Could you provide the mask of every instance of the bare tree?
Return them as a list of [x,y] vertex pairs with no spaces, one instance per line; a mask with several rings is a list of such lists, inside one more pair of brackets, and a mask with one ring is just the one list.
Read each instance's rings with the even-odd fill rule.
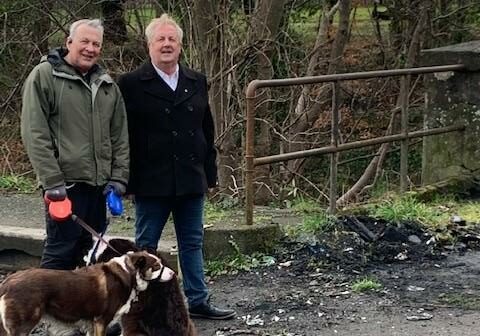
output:
[[[334,40],[329,51],[327,74],[335,73],[341,62],[341,58],[347,42],[351,1],[349,0],[339,0],[334,6],[330,7],[326,3],[323,11],[314,49],[310,56],[309,65],[307,69],[307,75],[319,74],[314,71],[318,68],[319,56],[322,49],[328,49],[328,33],[331,23],[334,14],[339,10],[339,23]],[[289,131],[289,139],[291,142],[289,146],[289,151],[297,151],[307,149],[305,134],[314,124],[322,110],[328,109],[330,102],[328,95],[330,91],[329,85],[325,85],[315,92],[315,98],[312,97],[312,92],[310,88],[304,88],[299,98],[291,119],[291,125]],[[290,176],[292,178],[297,174],[301,174],[302,167],[305,159],[291,160],[287,166],[289,171],[295,174]]]
[[217,146],[219,154],[219,183],[222,191],[233,194],[236,190],[232,186],[237,177],[235,172],[238,167],[238,152],[236,148],[235,139],[232,135],[230,127],[236,118],[235,110],[229,108],[231,96],[232,77],[228,69],[232,66],[228,52],[228,44],[227,33],[229,13],[229,1],[221,0],[211,1],[199,0],[194,3],[194,11],[197,45],[200,52],[201,63],[210,81],[210,88],[209,92],[211,107],[215,122],[217,135]]
[[[377,153],[371,161],[361,176],[355,184],[337,200],[337,205],[341,206],[353,200],[359,196],[359,194],[371,188],[378,178],[381,168],[391,144],[389,143],[383,143],[380,147]],[[427,24],[427,20],[429,16],[428,12],[430,8],[430,1],[424,1],[423,5],[419,8],[421,14],[417,21],[416,26],[408,47],[407,58],[405,65],[406,68],[414,66],[416,63],[420,54],[421,46]],[[394,128],[394,124],[396,116],[400,110],[401,96],[399,95],[397,99],[397,106],[392,112],[391,118],[387,129],[386,134],[391,134]],[[407,78],[407,89],[409,86],[409,81]]]
[[[255,66],[250,72],[252,79],[272,79],[274,74],[272,62],[276,48],[275,47],[275,42],[285,10],[285,0],[258,0],[251,18],[250,23],[249,37],[250,45],[254,46],[255,58]],[[255,147],[255,156],[265,156],[270,154],[272,145],[271,128],[269,122],[262,122],[262,120],[268,120],[268,116],[270,112],[270,106],[269,102],[271,98],[269,89],[259,92],[257,97],[256,118],[260,119]],[[257,185],[255,199],[258,204],[264,204],[270,201],[272,196],[270,177],[270,165],[266,165],[256,168],[256,181]]]
[[[152,16],[167,12],[177,18],[185,32],[182,61],[206,73],[209,81],[210,101],[216,124],[216,142],[219,152],[219,180],[224,192],[237,196],[242,190],[245,89],[250,80],[326,74],[384,68],[390,69],[414,65],[420,46],[432,47],[471,39],[480,5],[478,0],[381,0],[372,16],[379,20],[368,27],[356,20],[355,12],[372,10],[364,1],[338,0],[303,1],[269,0],[181,0],[90,0],[84,1],[62,0],[3,0],[0,5],[0,25],[2,29],[0,45],[0,132],[3,144],[0,148],[0,171],[26,171],[30,169],[19,140],[18,124],[21,101],[20,93],[24,78],[49,48],[63,44],[70,22],[85,17],[101,17],[105,19],[106,39],[115,40],[103,48],[102,64],[114,75],[132,70],[148,57],[143,32]],[[330,84],[269,90],[258,90],[256,127],[256,156],[307,149],[329,143],[331,98]],[[372,137],[394,129],[398,88],[394,80],[341,82],[341,142],[365,136],[365,130]],[[304,163],[317,162],[326,169],[325,160],[290,160],[281,171],[278,165],[258,167],[256,203],[265,203],[284,190],[280,182],[295,182],[294,188],[313,195],[325,195],[325,174],[317,168],[313,169]],[[360,164],[340,165],[339,173],[350,170],[343,180],[359,180],[338,203],[353,200],[370,188],[384,170],[387,150],[384,146],[369,155],[362,152],[362,160],[371,156],[375,158],[366,169]],[[356,30],[361,25],[364,34],[365,27],[375,29],[361,37]],[[371,126],[371,117],[381,120],[379,127]],[[418,98],[417,86],[412,86],[411,96]],[[345,153],[343,162],[356,162]],[[318,25],[312,29],[311,18],[318,19]],[[384,111],[391,111],[386,118]],[[366,44],[368,52],[362,49]]]
[[115,44],[120,45],[127,41],[127,29],[124,17],[124,0],[106,0],[101,2],[102,13],[104,18],[105,34],[106,39],[114,43]]

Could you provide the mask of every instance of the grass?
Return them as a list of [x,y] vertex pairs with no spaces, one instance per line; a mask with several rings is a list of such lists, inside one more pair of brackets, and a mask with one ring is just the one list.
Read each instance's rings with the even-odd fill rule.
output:
[[468,222],[473,223],[480,223],[480,203],[468,200],[458,200],[452,195],[445,195],[439,196],[430,202],[423,202],[410,195],[394,195],[387,198],[379,203],[372,204],[367,207],[369,215],[379,218],[398,223],[402,221],[417,221],[425,226],[436,229],[441,228],[450,222],[452,215],[458,215]]
[[292,209],[297,213],[302,215],[303,220],[299,228],[302,231],[308,233],[319,233],[331,231],[334,227],[335,222],[336,218],[328,213],[326,209],[319,204],[313,201],[309,200],[305,200],[301,198],[293,204]]
[[372,203],[366,207],[367,211],[366,215],[396,223],[400,223],[404,221],[412,221],[420,223],[423,228],[431,234],[439,241],[446,243],[452,243],[455,239],[451,232],[451,220],[454,215],[458,216],[466,221],[466,228],[477,225],[480,221],[480,203],[468,200],[460,200],[452,195],[440,195],[429,202],[423,202],[410,195],[389,195],[383,200],[377,203]]
[[13,175],[4,175],[0,177],[0,191],[6,192],[33,193],[37,188],[37,184],[35,180],[23,176]]
[[206,275],[213,277],[226,274],[230,274],[234,275],[241,271],[250,271],[255,268],[263,266],[268,266],[274,264],[274,258],[260,253],[255,253],[251,255],[238,255],[231,257],[226,257],[225,259],[219,260],[205,261],[205,271]]
[[456,203],[455,210],[457,214],[468,222],[474,222],[479,223],[480,221],[480,206],[478,202],[468,201],[465,203]]
[[315,235],[332,231],[335,226],[336,217],[329,214],[323,206],[311,200],[306,200],[302,198],[298,198],[290,205],[293,211],[302,217],[302,222],[299,224],[293,225],[287,228],[287,235],[294,237],[300,237],[308,235]]
[[303,219],[301,226],[303,231],[310,233],[318,233],[327,232],[331,231],[334,227],[335,221],[335,217],[330,215],[325,211],[320,212],[312,214],[306,214]]
[[461,293],[450,293],[446,294],[441,294],[438,299],[441,303],[463,309],[472,310],[480,310],[480,299],[476,295]]
[[230,211],[214,203],[212,203],[208,201],[205,202],[204,213],[204,217],[205,223],[210,224],[208,223],[213,223],[222,221],[229,217],[230,213]]
[[399,223],[403,221],[417,221],[425,225],[433,225],[448,220],[448,216],[437,207],[436,204],[426,204],[409,195],[403,196],[394,196],[393,198],[387,199],[372,207],[370,214],[374,217],[379,218],[396,223]]
[[[313,45],[315,41],[318,31],[318,26],[320,21],[321,9],[314,12],[308,10],[300,10],[294,15],[290,15],[289,18],[290,21],[289,26],[294,35],[301,36],[306,41]],[[374,7],[357,6],[356,8],[352,8],[350,19],[352,34],[358,36],[375,36],[374,23],[371,18],[371,13]],[[380,27],[383,35],[389,31],[389,21],[380,21]],[[338,28],[339,18],[339,13],[337,11],[333,19],[333,26]],[[384,11],[386,7],[380,6],[379,10]]]
[[263,266],[269,266],[274,264],[276,260],[272,257],[261,253],[256,253],[249,255],[242,254],[238,246],[234,241],[230,240],[229,242],[233,247],[235,252],[231,255],[221,259],[208,261],[205,262],[205,271],[206,275],[213,277],[226,274],[236,274],[241,271],[249,271],[255,268]]
[[378,280],[368,277],[357,280],[351,286],[352,290],[357,293],[362,293],[370,291],[375,291],[380,290],[383,286]]

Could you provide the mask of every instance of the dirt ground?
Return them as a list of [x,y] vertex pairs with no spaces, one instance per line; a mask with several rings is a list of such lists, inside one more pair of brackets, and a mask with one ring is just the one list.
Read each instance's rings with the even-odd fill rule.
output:
[[[212,302],[227,305],[237,310],[238,316],[234,321],[195,321],[201,335],[209,336],[236,335],[287,335],[292,336],[309,335],[410,335],[479,335],[480,320],[480,254],[474,241],[458,242],[452,246],[441,246],[411,223],[399,227],[373,221],[369,219],[362,219],[363,223],[377,236],[374,242],[365,242],[355,233],[333,234],[308,243],[285,243],[276,256],[275,265],[236,275],[219,277],[211,281]],[[382,284],[382,289],[360,293],[352,290],[352,284],[366,276]]]
[[[220,276],[209,280],[213,304],[235,308],[238,315],[234,320],[224,321],[194,320],[201,336],[249,335],[280,336],[340,335],[399,336],[434,335],[438,336],[457,335],[479,335],[480,313],[480,256],[475,235],[458,235],[456,244],[447,246],[436,243],[431,236],[423,232],[413,223],[405,223],[399,226],[366,218],[353,217],[354,222],[362,222],[368,230],[360,230],[352,224],[352,218],[344,218],[341,224],[345,229],[301,242],[285,240],[276,252],[271,255],[276,259],[273,265],[234,275]],[[367,276],[382,285],[381,289],[355,293],[351,285]]]

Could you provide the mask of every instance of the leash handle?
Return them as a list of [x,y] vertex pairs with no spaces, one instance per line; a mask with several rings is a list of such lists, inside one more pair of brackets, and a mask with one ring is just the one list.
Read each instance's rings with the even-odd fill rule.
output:
[[113,189],[111,187],[107,194],[106,199],[107,206],[112,216],[119,216],[122,214],[123,210],[123,206],[121,196],[117,195]]
[[[61,222],[68,220],[70,218],[75,222],[82,226],[86,230],[100,241],[104,243],[116,253],[120,256],[122,254],[112,246],[102,236],[80,218],[76,215],[72,213],[72,203],[68,197],[61,201],[53,201],[45,197],[45,201],[48,207],[48,211],[51,218],[56,221]],[[121,200],[120,203],[121,206]]]
[[53,201],[46,197],[44,199],[48,207],[48,212],[51,218],[56,221],[61,222],[68,220],[72,214],[72,204],[69,198],[67,196],[64,200],[58,201]]

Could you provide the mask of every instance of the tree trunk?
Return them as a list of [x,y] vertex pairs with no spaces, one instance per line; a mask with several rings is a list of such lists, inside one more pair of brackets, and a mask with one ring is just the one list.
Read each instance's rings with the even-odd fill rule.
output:
[[52,12],[53,6],[53,0],[45,0],[40,3],[36,18],[35,18],[32,31],[33,39],[34,43],[37,43],[37,48],[40,55],[46,55],[49,49],[48,38],[51,26],[49,14],[53,13]]
[[[274,42],[279,31],[281,21],[283,17],[285,0],[258,0],[250,22],[251,27],[250,36],[251,45],[254,45],[256,49],[256,66],[252,73],[252,78],[261,79],[269,79],[273,78],[273,66],[271,61],[275,53],[275,46]],[[256,204],[267,204],[272,198],[272,192],[270,176],[270,165],[263,165],[255,169],[256,173],[255,179],[256,183],[255,200]],[[262,157],[270,154],[272,142],[269,123],[260,121],[256,121],[257,134],[255,146],[255,157]],[[268,120],[271,106],[268,102],[271,96],[270,91],[268,89],[257,92],[257,98],[256,119]]]
[[[337,3],[322,20],[322,24],[320,26],[319,35],[329,30],[326,27],[329,18],[335,14],[337,4],[338,5],[339,15],[339,24],[335,38],[330,52],[329,63],[327,74],[331,74],[336,73],[341,61],[341,57],[346,46],[348,35],[349,19],[351,0],[339,0]],[[312,104],[303,107],[303,110],[296,110],[294,116],[295,120],[292,123],[292,128],[290,131],[290,139],[296,139],[296,143],[291,144],[289,151],[295,151],[307,149],[302,143],[305,137],[298,135],[306,132],[314,123],[319,117],[319,112],[325,107],[325,103],[329,100],[328,94],[330,91],[330,84],[323,86]],[[288,169],[295,174],[301,174],[303,163],[305,159],[292,160],[288,164]]]
[[[290,123],[291,127],[287,129],[289,142],[285,147],[287,148],[286,152],[290,152],[302,150],[304,146],[302,142],[304,138],[299,131],[307,128],[310,123],[307,119],[306,113],[311,104],[309,100],[312,88],[312,85],[305,85],[302,90],[296,104]],[[338,9],[339,4],[338,2],[330,8],[326,6],[323,7],[318,31],[313,49],[310,53],[307,69],[304,76],[311,76],[318,75],[319,61],[325,54],[325,48],[328,42],[328,32],[334,16]],[[302,161],[300,160],[291,160],[286,165],[287,169],[283,174],[283,178],[284,184],[289,184],[291,180],[296,174],[291,173],[297,172]]]
[[[369,164],[357,182],[343,195],[337,200],[337,206],[342,206],[356,198],[362,192],[367,188],[368,188],[375,183],[382,165],[386,156],[386,154],[390,147],[391,143],[383,143],[380,147],[376,155]],[[429,17],[429,1],[425,1],[422,8],[420,8],[420,17],[417,22],[415,29],[408,48],[407,57],[405,68],[408,68],[414,66],[420,54],[421,47],[428,17]],[[392,112],[393,114],[388,128],[386,134],[390,134],[394,127],[395,113],[399,111],[401,102],[400,94],[397,99],[397,108]],[[407,82],[406,87],[409,88],[409,79],[407,76]],[[372,184],[368,185],[372,179],[374,179]]]
[[229,102],[230,98],[227,89],[229,85],[230,78],[225,70],[227,68],[226,63],[230,58],[227,54],[226,41],[224,29],[225,25],[218,23],[228,20],[228,8],[225,1],[219,0],[214,1],[202,0],[196,0],[193,8],[196,25],[196,36],[197,44],[201,57],[203,70],[211,81],[210,84],[209,95],[211,108],[215,123],[216,133],[218,141],[216,142],[218,151],[218,172],[219,184],[222,192],[234,194],[238,191],[235,182],[239,177],[238,170],[240,160],[234,137],[229,126],[235,117],[233,109],[229,109]]
[[128,40],[127,34],[127,30],[126,25],[124,18],[124,0],[110,0],[108,1],[103,1],[101,4],[102,12],[104,20],[105,36],[106,40],[112,42],[116,45],[121,45]]
[[351,0],[339,0],[339,23],[337,33],[331,49],[329,66],[327,73],[330,74],[336,73],[338,67],[341,62],[341,58],[345,49],[348,40],[349,24],[349,17],[351,9]]

